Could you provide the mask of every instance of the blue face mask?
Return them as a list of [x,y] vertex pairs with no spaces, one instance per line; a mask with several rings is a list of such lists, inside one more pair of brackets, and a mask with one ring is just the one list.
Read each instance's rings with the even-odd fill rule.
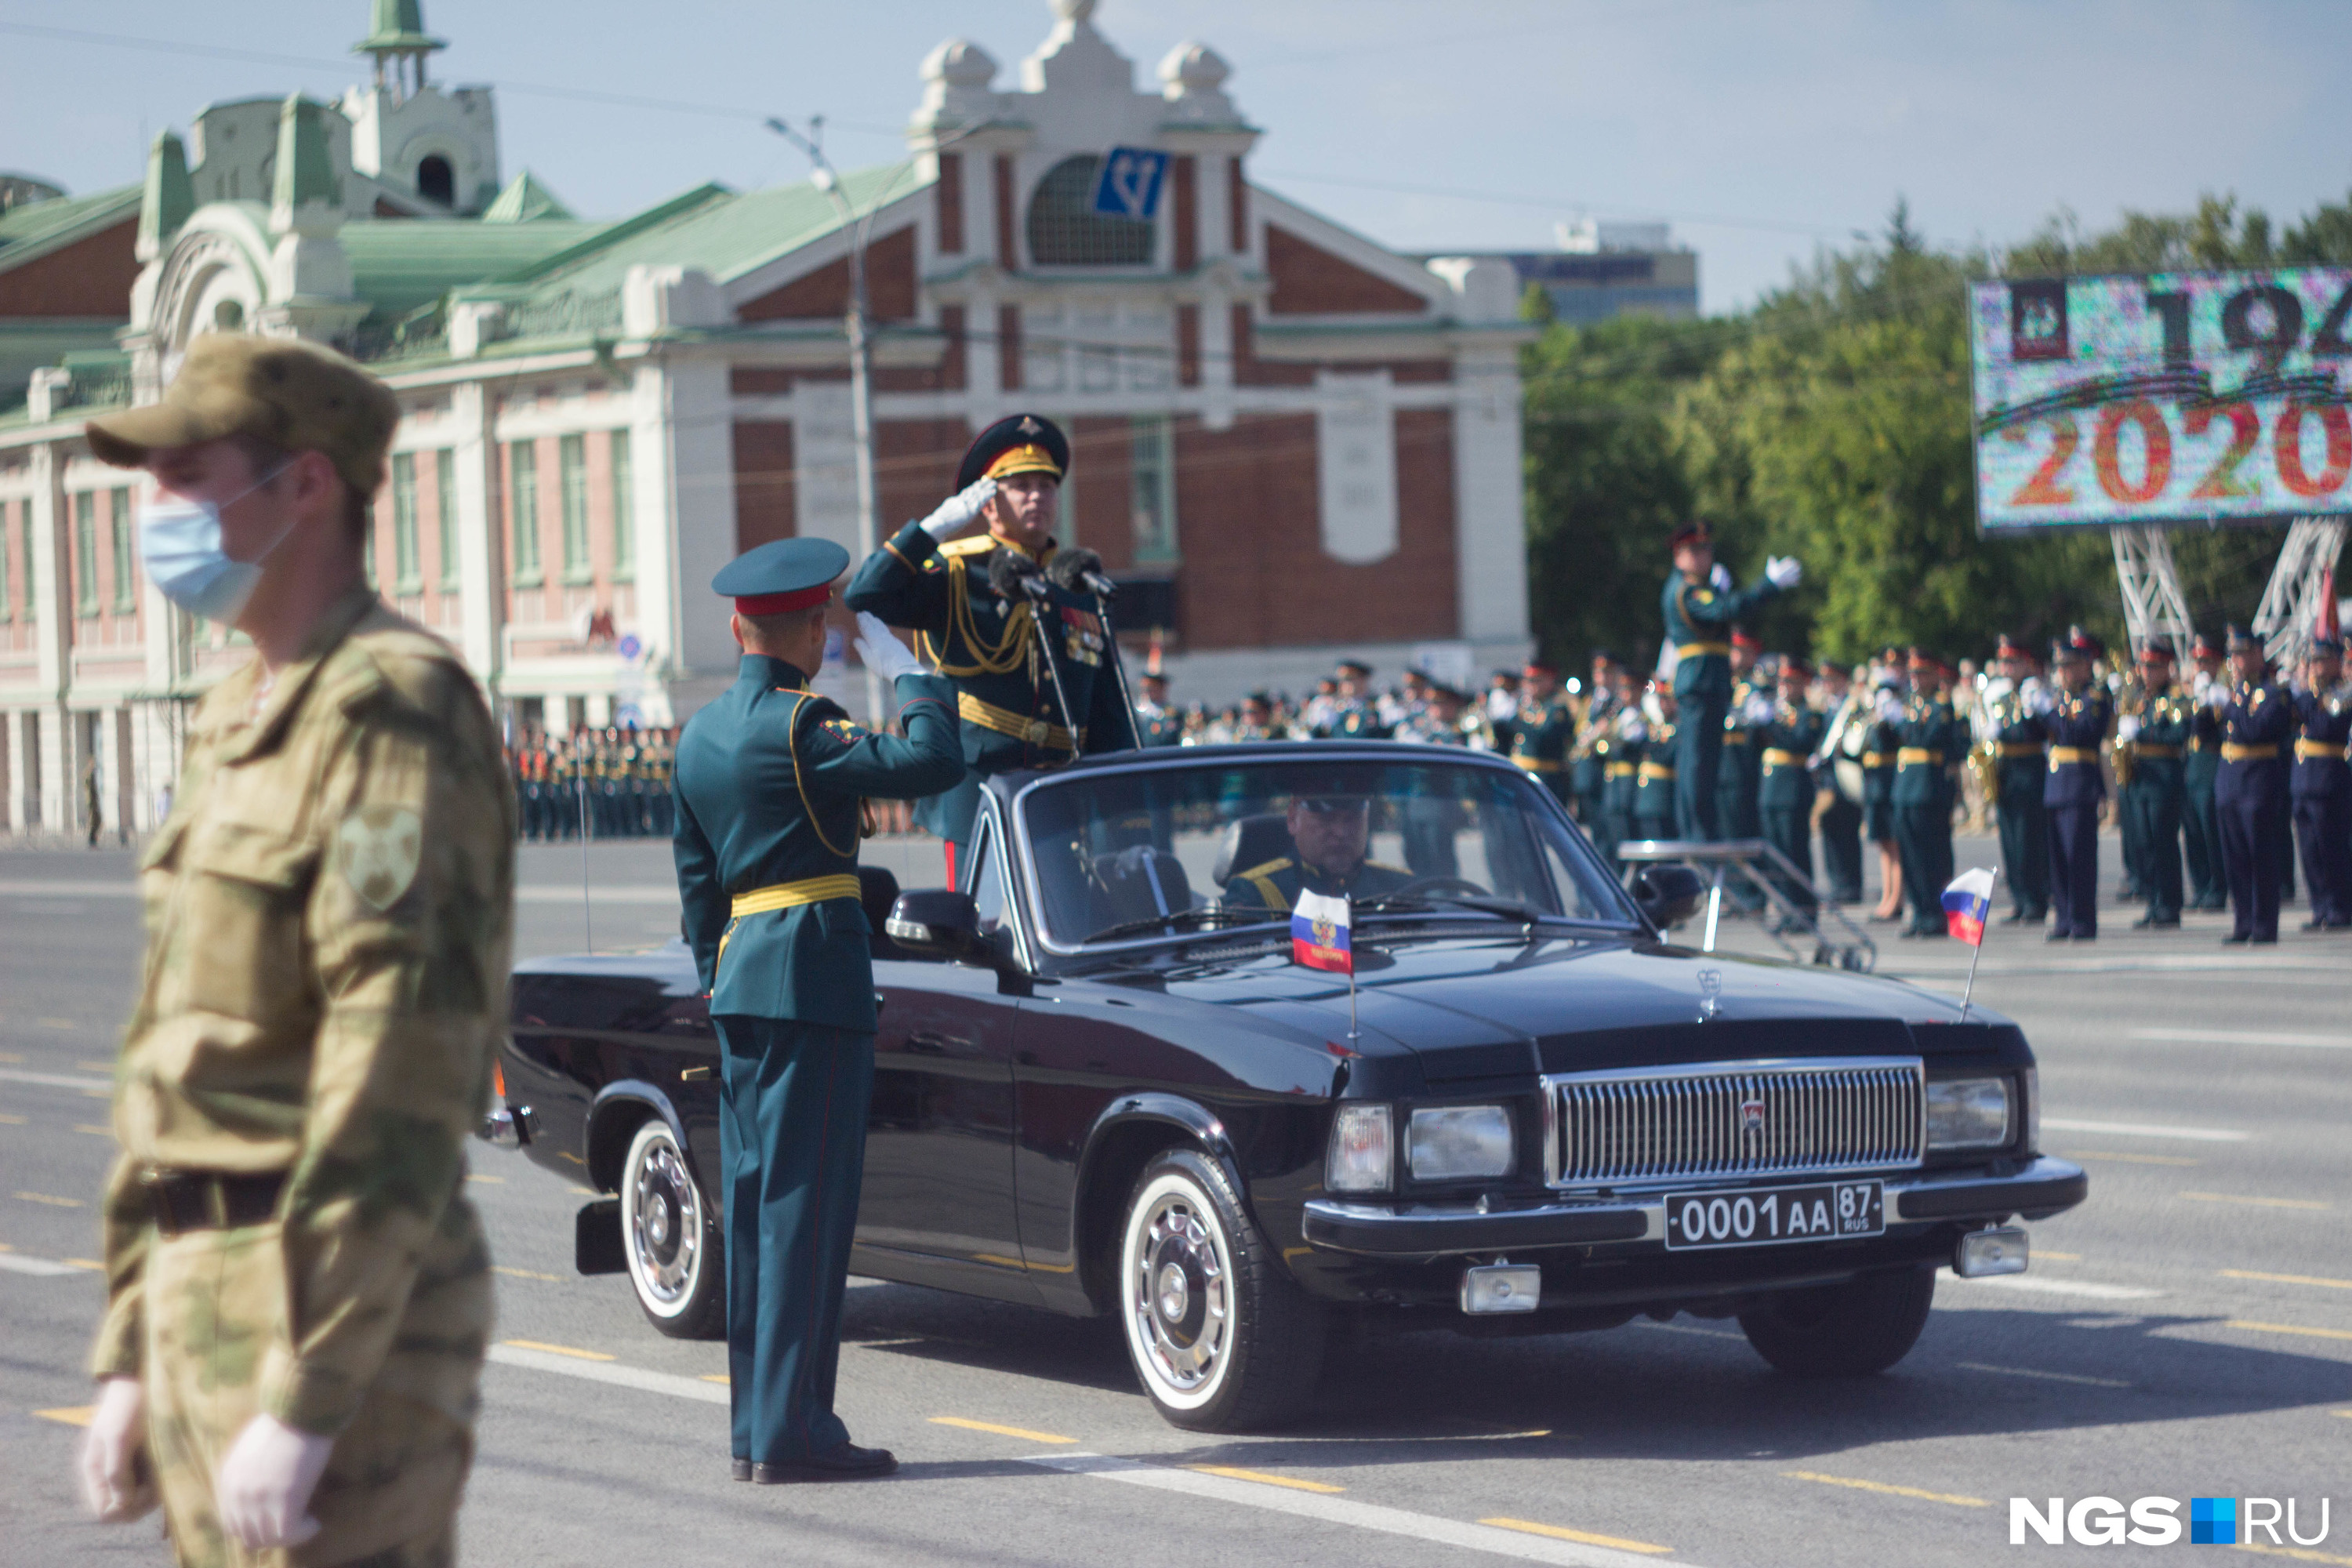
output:
[[260,563],[291,531],[291,521],[253,563],[238,562],[227,556],[223,544],[222,509],[263,487],[285,470],[282,466],[224,502],[163,496],[142,503],[140,517],[141,552],[147,574],[167,599],[190,613],[213,621],[232,622],[249,599],[260,577]]

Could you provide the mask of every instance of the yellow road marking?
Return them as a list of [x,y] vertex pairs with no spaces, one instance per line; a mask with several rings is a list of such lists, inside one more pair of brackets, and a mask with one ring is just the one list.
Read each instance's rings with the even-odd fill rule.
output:
[[1993,1506],[1989,1500],[1965,1495],[1941,1493],[1897,1485],[1850,1478],[1843,1478],[1807,1471],[1782,1472],[1787,1478],[1878,1493],[1940,1502],[1955,1506],[1987,1508]]
[[2246,1205],[2287,1208],[2304,1210],[2327,1210],[2331,1205],[2321,1201],[2217,1194],[2209,1192],[2183,1191],[2179,1196],[2193,1201]]
[[468,1173],[468,1182],[493,1184],[503,1184],[505,1181],[503,1177],[485,1175],[477,1173]]
[[11,1113],[0,1112],[0,1124],[14,1125],[26,1125],[28,1120],[26,1116]]
[[558,1354],[594,1362],[611,1362],[617,1359],[611,1354],[547,1342],[519,1339],[503,1342],[509,1347]]
[[2085,1160],[2099,1162],[2124,1163],[2165,1166],[2189,1167],[2198,1165],[2201,1162],[2193,1158],[2155,1155],[2107,1151],[2085,1152],[2066,1152],[2064,1157],[2079,1161]]
[[1068,1436],[1019,1427],[951,1416],[936,1416],[929,1418],[930,1423],[988,1433],[1052,1445],[1073,1445],[1078,1440]]
[[559,1151],[559,1157],[578,1165],[584,1166],[585,1163],[583,1159],[569,1152]]
[[1344,1487],[1241,1468],[1200,1464],[1183,1467],[1196,1472],[1229,1479],[1322,1494],[1336,1494],[1345,1491]]
[[2231,1320],[2224,1325],[2231,1329],[2336,1340],[2352,1341],[2352,1331],[2278,1324],[2247,1321]]
[[562,1282],[564,1277],[504,1266],[493,1266],[493,1272],[518,1278],[546,1281]]
[[89,1427],[94,1416],[94,1406],[61,1407],[31,1412],[37,1417],[79,1427]]
[[711,1374],[702,1374],[700,1380],[723,1385],[731,1385],[731,1376],[727,1373],[713,1373]]
[[1987,1373],[2079,1384],[2114,1388],[2128,1388],[2133,1385],[2126,1381],[2084,1375],[1973,1363],[1957,1363],[1961,1369]]
[[68,1266],[91,1270],[103,1272],[106,1267],[104,1263],[94,1259],[77,1258],[68,1258],[59,1260]]
[[2037,1247],[2032,1249],[2032,1258],[2036,1261],[2063,1261],[2071,1262],[2083,1260],[2083,1254],[2048,1250]]
[[574,1184],[571,1189],[573,1194],[593,1197],[598,1197],[603,1195],[594,1189]]
[[2231,1269],[2219,1270],[2221,1277],[2234,1279],[2340,1289],[2352,1289],[2352,1280],[2305,1276]]
[[1505,1517],[1495,1517],[1479,1521],[1484,1525],[1588,1544],[1647,1554],[1663,1554],[1672,1552],[1672,1547]]
[[92,1124],[74,1124],[72,1131],[78,1133],[110,1138],[113,1136],[113,1130],[110,1127]]
[[2326,1553],[2305,1549],[2263,1545],[2255,1543],[2246,1542],[2236,1544],[2236,1549],[2263,1554],[2283,1556],[2293,1560],[2327,1564],[2344,1565],[2347,1568],[2352,1568],[2352,1557]]
[[26,1191],[16,1191],[13,1195],[18,1199],[58,1207],[79,1207],[84,1205],[81,1200]]
[[2329,1413],[2338,1417],[2352,1418],[2352,1410],[2341,1410]]

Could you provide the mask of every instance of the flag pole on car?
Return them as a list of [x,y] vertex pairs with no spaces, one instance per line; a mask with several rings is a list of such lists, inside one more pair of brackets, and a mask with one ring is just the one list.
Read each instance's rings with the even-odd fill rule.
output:
[[1950,935],[1972,945],[1972,957],[1964,993],[1960,1021],[1965,1022],[1969,1015],[1974,980],[1981,952],[1986,921],[1997,872],[1979,867],[1959,874],[1944,891],[1941,898]]
[[1291,926],[1295,962],[1307,967],[1347,974],[1349,983],[1349,1045],[1358,1043],[1356,981],[1352,956],[1349,900],[1344,896],[1332,896],[1302,889],[1292,914]]

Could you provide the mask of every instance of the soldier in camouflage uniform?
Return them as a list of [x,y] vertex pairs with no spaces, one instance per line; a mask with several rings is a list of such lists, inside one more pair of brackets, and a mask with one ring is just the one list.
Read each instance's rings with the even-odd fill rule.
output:
[[465,1188],[464,1142],[484,1111],[508,986],[516,809],[484,697],[449,647],[385,607],[363,582],[361,533],[399,411],[390,393],[346,359],[299,342],[214,332],[198,338],[164,401],[92,423],[88,439],[101,460],[151,468],[163,492],[142,517],[142,560],[167,597],[249,634],[259,656],[215,687],[196,710],[173,810],[143,859],[148,955],[117,1074],[113,1128],[121,1148],[104,1191],[107,1305],[91,1359],[102,1389],[81,1456],[82,1486],[101,1519],[130,1519],[160,1499],[182,1564],[282,1562],[415,1565],[451,1563],[493,1302],[487,1242]]

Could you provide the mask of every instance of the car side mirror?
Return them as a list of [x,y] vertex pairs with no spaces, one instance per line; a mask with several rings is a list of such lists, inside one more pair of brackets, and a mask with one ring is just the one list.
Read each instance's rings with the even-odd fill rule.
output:
[[1633,893],[1638,906],[1654,925],[1662,931],[1687,921],[1698,911],[1709,890],[1708,882],[1693,868],[1682,864],[1662,863],[1647,866],[1634,879]]
[[952,961],[982,960],[986,955],[975,902],[969,894],[948,889],[921,889],[901,893],[885,922],[886,934],[901,947],[919,957]]

